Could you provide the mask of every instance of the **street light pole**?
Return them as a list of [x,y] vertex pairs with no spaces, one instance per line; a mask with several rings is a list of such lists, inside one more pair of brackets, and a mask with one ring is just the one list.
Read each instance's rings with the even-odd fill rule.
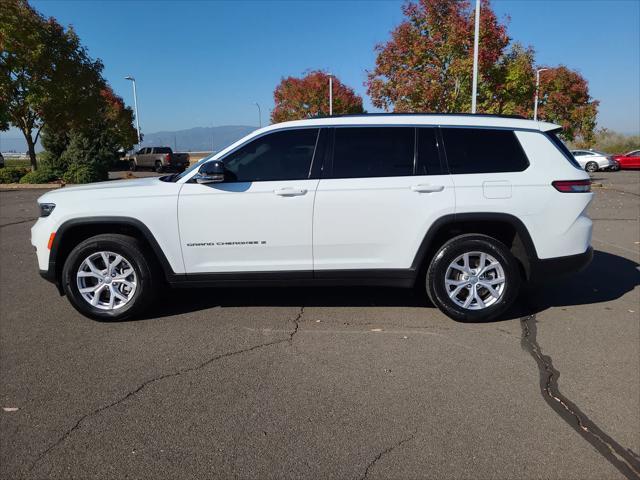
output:
[[477,81],[478,73],[478,62],[479,40],[480,14],[480,0],[476,0],[475,19],[474,49],[473,72],[472,97],[472,109],[471,113],[476,114]]
[[543,68],[541,69],[537,69],[536,72],[536,87],[535,91],[534,110],[534,121],[537,121],[538,101],[539,92],[540,72],[550,70],[547,68]]
[[135,78],[131,76],[128,76],[124,78],[131,81],[132,81],[133,86],[134,104],[135,111],[136,127],[137,132],[138,144],[142,143],[141,142],[140,130],[139,123],[139,119],[137,101],[136,83]]
[[254,102],[257,107],[259,116],[259,128],[261,128],[261,110],[260,105],[256,102]]
[[330,72],[329,77],[329,116],[333,116],[333,105],[332,107],[333,99],[333,76]]

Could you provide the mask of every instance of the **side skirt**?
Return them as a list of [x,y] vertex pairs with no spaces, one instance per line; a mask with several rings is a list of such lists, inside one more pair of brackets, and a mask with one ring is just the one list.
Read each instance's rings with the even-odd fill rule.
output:
[[379,286],[405,288],[412,288],[416,280],[416,271],[411,269],[380,269],[378,270],[341,270],[319,271],[253,272],[240,272],[173,275],[169,278],[169,282],[172,287],[186,288],[199,287],[275,287],[298,286]]

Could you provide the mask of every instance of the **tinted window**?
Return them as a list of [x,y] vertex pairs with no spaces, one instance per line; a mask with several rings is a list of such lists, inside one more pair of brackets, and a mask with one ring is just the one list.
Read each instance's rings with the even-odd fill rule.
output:
[[403,127],[349,127],[335,129],[335,136],[332,178],[376,177],[397,176],[408,176],[413,174],[414,129]]
[[449,170],[454,174],[488,173],[505,172],[516,172],[525,170],[529,164],[528,160],[513,131],[507,130],[475,129],[469,128],[443,128],[442,132]]
[[416,175],[435,175],[444,174],[445,171],[441,164],[438,148],[438,143],[435,128],[418,128]]
[[318,129],[300,129],[272,133],[252,141],[223,159],[227,173],[227,180],[241,182],[305,179],[309,177],[309,173],[318,134]]
[[577,157],[578,156],[582,156],[587,155],[587,153],[582,151],[572,151],[573,155]]
[[154,153],[158,153],[163,154],[172,153],[171,149],[168,147],[156,147],[158,148],[154,148]]

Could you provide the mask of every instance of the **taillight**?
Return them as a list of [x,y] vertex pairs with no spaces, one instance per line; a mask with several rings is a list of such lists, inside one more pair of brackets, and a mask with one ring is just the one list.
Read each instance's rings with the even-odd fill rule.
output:
[[568,193],[587,193],[591,191],[591,180],[568,180],[564,181],[555,181],[551,183],[559,192]]
[[170,163],[170,154],[166,153],[168,154],[165,154],[165,161],[168,163]]

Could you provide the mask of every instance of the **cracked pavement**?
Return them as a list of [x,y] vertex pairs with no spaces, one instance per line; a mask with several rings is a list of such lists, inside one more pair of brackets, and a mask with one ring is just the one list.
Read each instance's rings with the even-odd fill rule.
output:
[[485,324],[461,324],[444,317],[415,292],[390,289],[359,288],[175,290],[147,318],[121,323],[100,323],[83,318],[39,276],[28,236],[38,191],[0,192],[0,433],[0,478],[341,478],[355,479],[398,478],[638,478],[640,443],[640,326],[639,217],[640,172],[596,174],[603,184],[590,211],[595,220],[594,242],[597,252],[590,268],[577,276],[533,290],[501,321]]

